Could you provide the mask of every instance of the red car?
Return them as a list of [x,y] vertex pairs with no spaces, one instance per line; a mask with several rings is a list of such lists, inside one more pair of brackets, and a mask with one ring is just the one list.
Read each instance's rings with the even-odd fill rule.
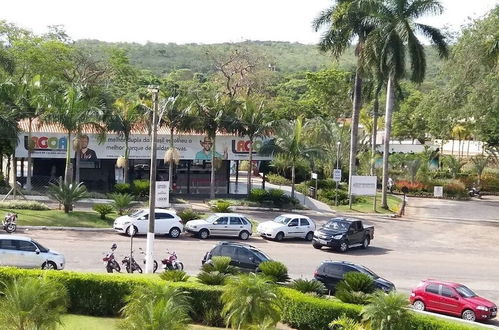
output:
[[479,320],[486,320],[496,317],[497,313],[497,306],[492,302],[476,295],[472,290],[461,284],[456,283],[432,280],[424,280],[417,287],[413,289],[410,297],[410,301],[414,309],[423,311],[423,310],[439,312],[459,316],[466,320],[472,321]]

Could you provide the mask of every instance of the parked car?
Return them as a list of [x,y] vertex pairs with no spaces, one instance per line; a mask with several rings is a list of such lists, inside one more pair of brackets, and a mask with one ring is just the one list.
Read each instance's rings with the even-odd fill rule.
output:
[[258,225],[257,232],[261,237],[274,239],[279,242],[285,238],[302,238],[309,241],[313,240],[314,232],[316,227],[314,221],[307,216],[292,214],[284,214],[277,217],[273,220],[264,222]]
[[58,252],[46,248],[37,242],[28,237],[23,236],[5,235],[0,235],[0,265],[24,268],[32,268],[53,269],[60,270],[64,269],[65,263],[64,255]]
[[468,321],[483,320],[491,319],[497,317],[497,305],[486,299],[479,297],[469,288],[461,284],[457,283],[432,280],[423,280],[417,287],[413,289],[409,299],[414,309],[424,311],[424,310],[437,312],[459,316]]
[[250,272],[256,272],[260,263],[271,260],[267,255],[253,246],[247,244],[232,242],[223,242],[219,242],[219,243],[208,252],[207,252],[202,260],[202,264],[210,261],[213,256],[226,256],[231,258],[231,265],[238,267],[241,271]]
[[185,227],[187,231],[196,235],[202,239],[206,239],[210,236],[231,236],[238,237],[243,240],[247,240],[252,234],[252,226],[250,221],[244,215],[233,213],[216,213],[205,219],[201,219],[188,221]]
[[[118,217],[114,222],[113,226],[114,230],[121,233],[125,233],[131,237],[133,227],[135,227],[135,234],[145,234],[148,232],[149,216],[149,209],[141,209],[131,214]],[[167,234],[174,238],[178,238],[183,230],[183,226],[181,218],[176,213],[174,210],[159,209],[155,209],[155,234]]]
[[363,266],[343,261],[323,261],[314,273],[314,278],[323,283],[330,292],[334,293],[336,285],[343,279],[345,273],[352,272],[358,272],[363,273],[371,277],[374,281],[374,286],[378,289],[388,292],[396,289],[393,283],[379,276],[369,269]]
[[350,247],[360,246],[365,249],[369,246],[372,239],[374,239],[374,226],[364,226],[361,219],[336,217],[330,220],[322,227],[318,230],[314,232],[312,245],[313,244],[313,248],[320,249],[325,246],[339,249],[342,252],[346,252]]

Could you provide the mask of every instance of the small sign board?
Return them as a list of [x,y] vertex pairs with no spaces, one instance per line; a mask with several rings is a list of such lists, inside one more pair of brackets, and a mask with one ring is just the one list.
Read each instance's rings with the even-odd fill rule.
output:
[[434,197],[443,197],[443,186],[434,186]]
[[342,174],[341,169],[334,169],[333,174],[333,179],[334,181],[339,182],[341,181],[341,176]]
[[170,206],[169,197],[169,181],[156,181],[156,196],[155,201],[156,207],[168,207]]
[[317,173],[311,173],[311,178],[313,179],[317,179],[318,178]]
[[351,190],[351,194],[359,196],[363,195],[364,196],[376,196],[377,180],[377,176],[352,176]]

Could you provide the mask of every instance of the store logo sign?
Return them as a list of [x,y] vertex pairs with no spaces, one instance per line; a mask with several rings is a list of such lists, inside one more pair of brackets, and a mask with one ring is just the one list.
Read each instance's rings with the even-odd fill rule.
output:
[[31,143],[28,144],[28,136],[24,136],[24,146],[27,151],[31,148],[32,151],[40,150],[55,151],[62,151],[67,149],[67,137],[62,137],[58,138],[58,137],[34,136],[31,137]]

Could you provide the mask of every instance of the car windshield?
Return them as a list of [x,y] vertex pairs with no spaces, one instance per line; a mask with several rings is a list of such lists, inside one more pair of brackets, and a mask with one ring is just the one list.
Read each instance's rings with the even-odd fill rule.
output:
[[379,276],[369,269],[363,266],[360,266],[358,267],[361,272],[372,277],[374,279],[378,279],[379,277]]
[[465,286],[462,285],[455,288],[459,295],[465,298],[470,298],[475,297],[477,296],[472,290]]
[[218,219],[219,217],[215,215],[212,215],[207,218],[206,217],[206,221],[209,223],[212,223]]
[[348,230],[349,226],[349,223],[341,220],[332,220],[327,223],[326,222],[325,228],[335,230],[344,230],[344,231]]
[[266,261],[271,260],[268,256],[263,253],[262,252],[255,249],[253,250],[252,250],[255,255],[260,258],[262,262]]
[[277,217],[272,221],[279,223],[279,224],[283,224],[286,225],[291,219],[291,218],[283,216],[279,216]]
[[139,217],[147,213],[145,210],[139,210],[135,212],[130,215],[130,217],[138,218]]
[[35,241],[32,241],[38,248],[40,251],[40,252],[44,252],[44,253],[49,251],[50,250],[46,248],[39,243]]

